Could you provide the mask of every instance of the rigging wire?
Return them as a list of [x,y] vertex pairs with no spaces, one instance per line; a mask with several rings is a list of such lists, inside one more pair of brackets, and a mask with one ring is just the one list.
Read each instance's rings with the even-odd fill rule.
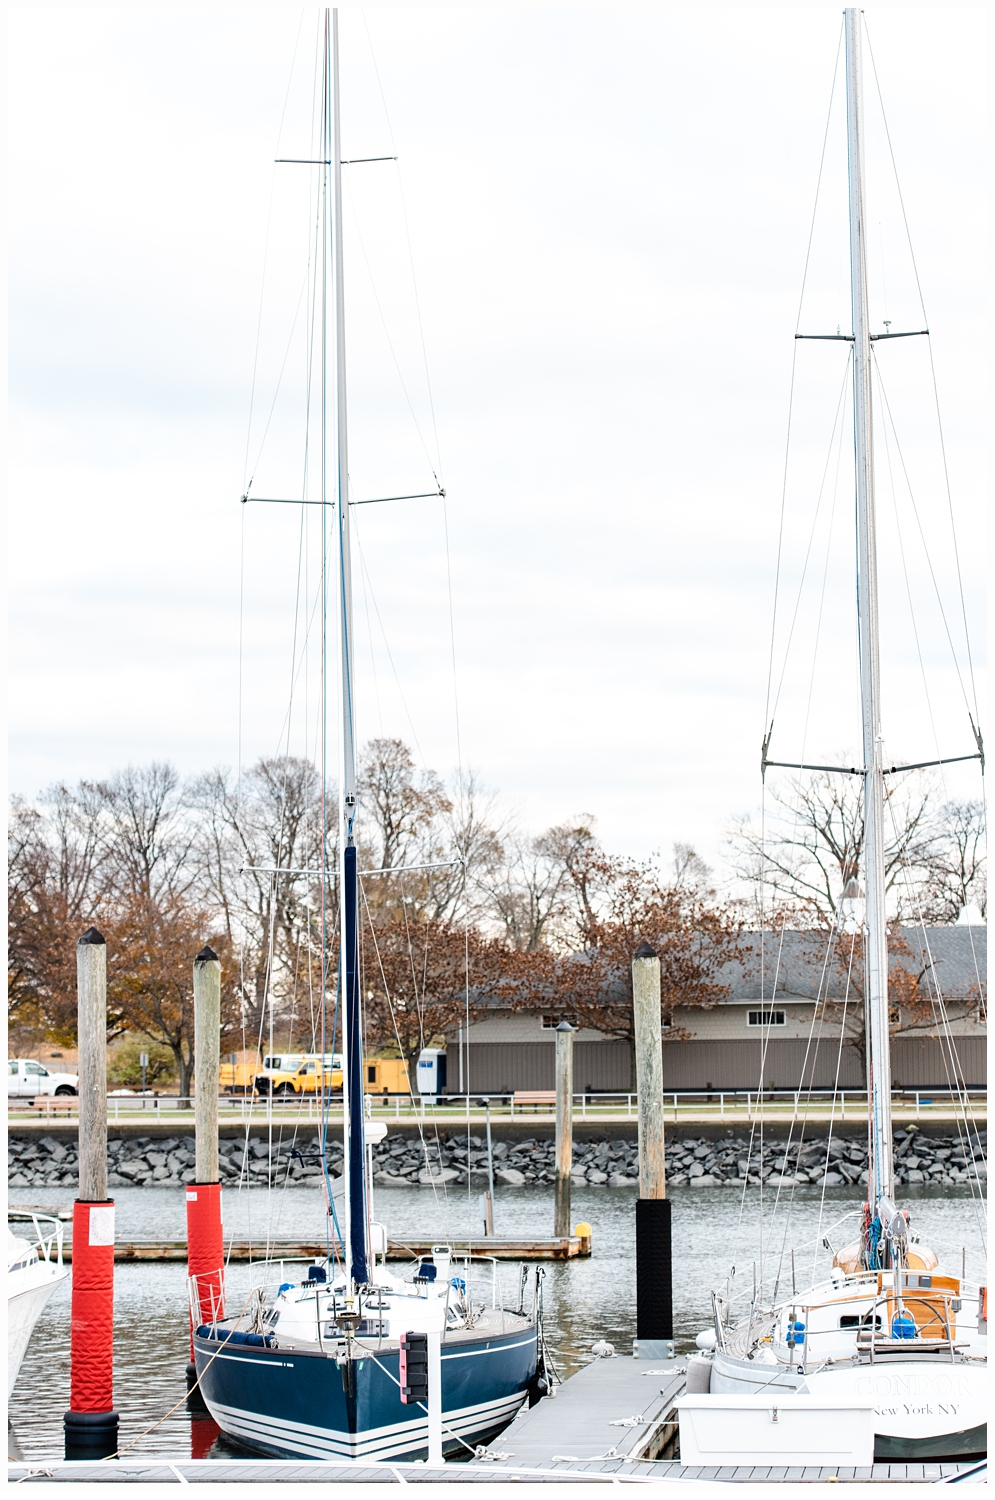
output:
[[[396,1043],[401,1059],[407,1059],[406,1051],[401,1042],[394,1001],[384,968],[383,959],[364,884],[360,881],[360,888],[385,996]],[[420,1044],[424,1046],[424,1033],[421,1013],[417,1000],[417,986],[409,938],[408,947],[412,965],[413,986],[419,1029]],[[424,1163],[428,1166],[428,1156],[424,1125],[424,1116],[415,1111],[415,1115]],[[438,1207],[438,1183],[430,1183]],[[447,1184],[441,1183],[444,1199],[448,1199]],[[436,1122],[435,1126],[436,1142],[438,1146],[438,1127]],[[412,1089],[412,1103],[415,1096]]]
[[883,407],[891,427],[898,456],[913,512],[922,542],[927,565],[950,650],[958,682],[970,717],[971,703],[968,697],[934,567],[918,507],[885,387],[881,374],[879,361],[874,357],[874,367]]
[[802,761],[806,761],[818,655],[820,645],[832,548],[832,543],[838,496],[844,437],[844,423],[840,422],[831,508],[827,530],[825,560],[816,621],[815,637],[813,645],[811,670],[809,676],[809,687],[802,733]]
[[384,334],[409,411],[434,480],[437,486],[441,486],[436,464],[431,456],[419,423],[390,333],[386,317],[381,303],[351,191],[347,181],[347,195],[352,212],[354,229],[362,254],[372,293],[382,325]]
[[[274,163],[271,179],[264,247],[252,373],[243,475],[243,492],[245,492],[249,478],[249,455],[261,336],[261,330],[270,239],[271,235],[276,176]],[[302,8],[298,25],[277,135],[276,155],[279,155],[282,132],[292,84],[295,64],[305,12]]]
[[[784,1150],[785,1158],[793,1144],[796,1124],[800,1126],[797,1146],[795,1148],[796,1161],[801,1155],[814,1087],[815,1071],[821,1036],[820,1004],[828,1000],[828,976],[837,924],[835,913],[828,933],[800,1071],[800,1086],[795,1095],[795,1108],[790,1122]],[[783,1267],[783,1260],[795,1202],[795,1183],[791,1184],[788,1212],[784,1216],[784,1229],[775,1281],[774,1300]],[[783,1182],[778,1184],[772,1216],[777,1214]],[[803,1091],[806,1095],[806,1114],[799,1119],[799,1105]],[[831,1121],[835,1112],[835,1094],[834,1096]],[[841,1032],[841,1049],[843,1044],[843,1033]],[[807,1089],[805,1085],[806,1073],[808,1077]]]
[[[953,548],[954,552],[962,619],[974,710],[974,722],[980,725],[980,720],[970,635],[967,613],[945,438],[931,334],[927,341],[934,398]],[[929,325],[918,267],[892,141],[865,15],[863,23],[884,130],[924,324],[928,330]]]
[[377,619],[390,665],[419,759],[424,768],[427,764],[401,683],[379,607],[376,594],[366,562],[361,540],[358,522],[353,524],[353,534],[360,557],[361,565]]
[[[772,728],[770,710],[781,573],[783,555],[789,463],[793,422],[798,353],[798,340],[793,342],[790,377],[775,570],[763,731],[768,738]],[[811,257],[814,233],[845,28],[841,22],[831,84],[802,277],[796,318],[795,333],[799,331]],[[760,972],[761,999],[763,997],[766,968],[766,929],[765,912],[766,890],[766,778],[762,777],[761,793],[760,861],[759,880]],[[761,1180],[760,1206],[762,1251],[763,1189]],[[761,1061],[760,1087],[763,1079],[764,1052]],[[762,1154],[763,1126],[761,1120],[761,1150]],[[751,1129],[751,1150],[754,1133]]]
[[837,427],[840,434],[838,443],[842,443],[844,428],[842,419],[845,409],[846,396],[851,378],[852,354],[849,350],[833,420],[807,545],[792,614],[773,706],[768,703],[768,712],[765,718],[765,724],[773,721],[779,704],[805,587],[828,475],[832,461],[834,448],[837,444]]
[[398,151],[366,14],[364,9],[362,15],[374,71],[382,103],[396,171],[414,299],[420,339],[427,397],[431,416],[436,452],[436,463],[433,469],[441,486],[443,471],[434,400],[412,244]]
[[286,346],[279,370],[266,422],[252,469],[254,474],[259,464],[267,439],[282,385],[283,379],[293,343],[294,336],[306,292],[309,288],[311,267],[309,262],[305,272],[291,324]]
[[[775,570],[774,591],[764,721],[765,733],[770,720],[770,705],[779,587],[783,547],[788,475],[798,351],[798,340],[793,345],[789,391],[787,424],[781,494],[780,515]],[[816,218],[820,193],[844,32],[841,24],[835,61],[811,218],[794,332],[799,331],[811,256]]]
[[848,958],[840,1022],[840,1032],[834,1077],[832,1103],[826,1150],[825,1167],[820,1197],[818,1227],[813,1258],[812,1281],[816,1279],[818,1248],[822,1239],[822,1231],[827,1184],[825,1180],[829,1172],[836,1104],[840,1091],[840,1079],[847,1024],[847,1011],[853,977],[853,965],[856,943],[856,932],[853,932]]
[[[966,1085],[950,1023],[950,1019],[917,890],[911,881],[907,865],[904,858],[901,863],[902,872],[906,879],[908,897],[916,916],[916,925],[921,944],[920,961],[925,957],[925,966],[930,978],[930,998],[933,1011],[938,1017],[943,1044],[941,1050],[949,1091],[956,1096],[958,1113],[957,1130],[963,1146],[965,1132],[971,1145],[970,1154],[973,1162],[975,1151],[980,1151],[983,1160],[986,1156],[977,1122],[972,1116]],[[968,1174],[972,1200],[982,1245],[986,1244],[984,1216],[981,1212],[981,1187],[976,1169]]]
[[[890,409],[885,398],[884,405],[887,420],[882,427],[900,555],[913,632],[922,680],[922,687],[937,756],[942,756],[935,713],[923,656],[913,594],[908,569],[904,538],[899,514],[889,439],[889,424],[901,460],[899,439],[893,423]],[[980,966],[972,925],[968,922],[967,927],[972,954],[972,958],[979,994],[983,993]],[[949,802],[945,766],[941,764],[939,770],[945,800]],[[982,819],[986,807],[981,799]],[[895,816],[892,808],[891,814],[894,824]],[[902,855],[904,868],[904,849]]]

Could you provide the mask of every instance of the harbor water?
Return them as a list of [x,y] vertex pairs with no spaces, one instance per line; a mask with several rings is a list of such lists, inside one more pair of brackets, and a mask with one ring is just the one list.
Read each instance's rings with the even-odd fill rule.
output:
[[[673,1279],[675,1331],[678,1351],[692,1349],[696,1333],[711,1325],[711,1291],[723,1287],[733,1264],[742,1289],[751,1283],[753,1262],[763,1262],[766,1282],[778,1275],[782,1296],[791,1292],[790,1248],[795,1246],[795,1275],[799,1289],[828,1259],[822,1236],[836,1248],[854,1238],[860,1203],[853,1189],[796,1186],[772,1214],[774,1193],[765,1193],[762,1230],[759,1190],[676,1188],[673,1192]],[[134,1456],[147,1453],[235,1455],[208,1422],[192,1423],[186,1404],[185,1368],[190,1355],[185,1265],[139,1262],[117,1264],[115,1290],[115,1404],[121,1415],[120,1444]],[[573,1189],[573,1220],[593,1225],[592,1258],[546,1263],[544,1289],[547,1337],[560,1375],[565,1377],[591,1358],[591,1344],[606,1338],[621,1356],[630,1356],[635,1329],[634,1278],[635,1190],[587,1186]],[[52,1299],[35,1329],[10,1405],[11,1421],[25,1458],[35,1462],[63,1457],[62,1417],[69,1405],[69,1282]],[[984,1280],[983,1209],[964,1187],[904,1189],[902,1202],[912,1214],[912,1224],[952,1274],[960,1275],[963,1258],[969,1280]],[[225,1237],[252,1241],[264,1259],[268,1241],[325,1237],[324,1196],[313,1188],[290,1188],[229,1190],[225,1195]],[[387,1224],[392,1241],[459,1238],[478,1233],[478,1189],[388,1188],[377,1194],[376,1215]],[[178,1189],[116,1188],[117,1236],[172,1240],[185,1238],[185,1193]],[[548,1236],[553,1222],[552,1189],[543,1186],[496,1188],[495,1233],[516,1238]],[[65,1188],[11,1189],[10,1203],[66,1209],[73,1195]],[[501,1262],[496,1272],[506,1305],[517,1304],[520,1266]],[[250,1285],[250,1266],[232,1263],[229,1273],[230,1306],[238,1306]],[[484,1265],[475,1272],[478,1297],[490,1293],[492,1270]]]

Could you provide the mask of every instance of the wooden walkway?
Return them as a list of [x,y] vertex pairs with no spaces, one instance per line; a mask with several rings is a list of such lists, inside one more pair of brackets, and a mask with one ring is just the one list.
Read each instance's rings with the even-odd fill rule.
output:
[[[569,1474],[574,1477],[675,1479],[743,1483],[813,1483],[842,1482],[931,1483],[975,1466],[968,1463],[878,1463],[865,1468],[808,1466],[682,1466],[678,1460],[644,1457],[661,1446],[658,1433],[675,1400],[684,1391],[684,1360],[640,1360],[625,1356],[593,1361],[557,1388],[557,1395],[523,1411],[493,1444],[494,1451],[508,1455],[500,1467],[529,1469],[536,1483],[540,1474]],[[467,1466],[475,1470],[497,1467],[495,1462],[474,1460]]]
[[[504,1261],[566,1260],[591,1256],[591,1237],[581,1237],[518,1239],[482,1236],[469,1247],[475,1257],[493,1258]],[[226,1249],[226,1258],[236,1262],[284,1259],[288,1261],[321,1259],[326,1255],[325,1241],[282,1241],[236,1242]],[[132,1238],[115,1241],[114,1262],[186,1262],[188,1257],[187,1242]],[[387,1260],[406,1262],[431,1253],[434,1242],[430,1239],[388,1243]],[[467,1243],[449,1239],[456,1260],[467,1251]],[[66,1262],[72,1262],[72,1241],[69,1235],[64,1242],[63,1254]]]
[[153,1455],[145,1459],[126,1458],[96,1462],[8,1463],[8,1483],[191,1484],[207,1483],[306,1484],[350,1483],[355,1484],[475,1484],[519,1482],[535,1484],[653,1484],[662,1479],[694,1480],[700,1483],[823,1483],[834,1480],[845,1483],[933,1483],[966,1470],[974,1465],[936,1464],[875,1464],[871,1469],[747,1468],[695,1469],[669,1463],[642,1466],[652,1474],[626,1471],[562,1465],[557,1469],[532,1469],[510,1464],[473,1465],[447,1464],[442,1470],[423,1464],[343,1464],[286,1460],[245,1459],[194,1460]]
[[621,1356],[589,1363],[557,1389],[557,1395],[523,1411],[492,1446],[490,1458],[448,1463],[442,1469],[422,1463],[356,1464],[251,1458],[194,1459],[156,1454],[102,1462],[10,1463],[7,1470],[10,1483],[335,1483],[415,1484],[420,1483],[653,1484],[663,1480],[695,1481],[699,1485],[738,1483],[933,1483],[978,1467],[972,1463],[877,1463],[868,1467],[739,1466],[685,1467],[675,1460],[646,1457],[661,1448],[666,1418],[684,1386],[684,1363],[680,1360],[642,1360]]

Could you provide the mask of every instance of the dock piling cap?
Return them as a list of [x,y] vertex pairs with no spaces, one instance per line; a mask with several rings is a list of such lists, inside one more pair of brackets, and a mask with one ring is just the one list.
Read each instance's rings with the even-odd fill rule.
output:
[[592,1227],[590,1223],[583,1221],[575,1225],[574,1233],[575,1237],[584,1238],[590,1238],[592,1235]]

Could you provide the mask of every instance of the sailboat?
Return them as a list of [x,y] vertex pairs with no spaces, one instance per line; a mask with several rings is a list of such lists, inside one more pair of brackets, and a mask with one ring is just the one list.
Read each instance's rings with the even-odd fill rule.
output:
[[29,1239],[16,1234],[8,1227],[8,1399],[12,1393],[27,1347],[36,1324],[54,1292],[69,1275],[69,1268],[63,1264],[62,1246],[63,1224],[54,1218],[31,1211],[30,1217],[34,1232]]
[[867,1193],[858,1241],[836,1252],[826,1277],[780,1301],[755,1291],[747,1317],[735,1323],[717,1292],[715,1328],[699,1336],[699,1348],[712,1351],[708,1390],[718,1394],[795,1393],[874,1401],[875,1457],[880,1460],[953,1460],[987,1453],[987,1290],[941,1268],[935,1253],[918,1240],[906,1211],[896,1203],[893,1161],[883,814],[885,801],[880,705],[880,676],[870,369],[871,342],[902,333],[870,334],[868,316],[861,71],[861,11],[850,8],[844,14],[847,113],[852,334],[828,336],[852,339],[857,531],[857,594],[864,786],[865,984],[868,1048],[869,1154]]
[[[323,908],[323,976],[334,970],[328,951],[336,925],[343,1060],[344,1188],[341,1236],[324,1143],[321,1152],[329,1218],[330,1253],[312,1264],[266,1263],[254,1267],[257,1285],[237,1315],[202,1321],[203,1289],[192,1288],[194,1356],[200,1392],[215,1423],[235,1443],[269,1455],[345,1461],[441,1460],[449,1453],[471,1454],[506,1427],[527,1398],[541,1394],[538,1374],[541,1313],[540,1276],[533,1275],[531,1304],[523,1275],[516,1308],[502,1307],[495,1276],[488,1276],[491,1301],[476,1299],[471,1257],[455,1259],[448,1245],[437,1245],[406,1280],[387,1269],[385,1229],[372,1221],[369,1146],[386,1128],[365,1118],[359,951],[359,882],[356,837],[358,815],[346,404],[338,12],[324,12],[321,157],[323,215],[322,340],[322,515],[331,516],[331,548],[323,541],[322,609],[337,595],[341,752],[337,861],[338,921]],[[327,699],[327,654],[323,662],[323,706]],[[325,871],[320,885],[324,894],[332,888]],[[329,473],[332,439],[336,471]]]

